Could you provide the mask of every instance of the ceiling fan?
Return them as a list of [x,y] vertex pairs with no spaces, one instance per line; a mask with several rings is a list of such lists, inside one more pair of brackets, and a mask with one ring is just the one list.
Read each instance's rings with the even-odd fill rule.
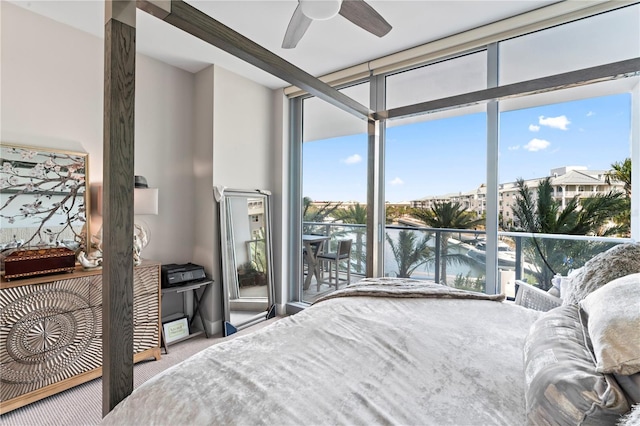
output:
[[282,48],[289,49],[295,47],[303,36],[313,20],[326,20],[334,17],[339,14],[358,26],[379,37],[386,35],[392,28],[390,24],[371,6],[363,0],[298,0],[298,4],[290,21],[282,44]]

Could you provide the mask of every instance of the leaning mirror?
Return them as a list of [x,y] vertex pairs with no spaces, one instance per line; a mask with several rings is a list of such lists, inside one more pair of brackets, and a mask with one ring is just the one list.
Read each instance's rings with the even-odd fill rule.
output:
[[275,316],[272,263],[270,217],[270,195],[269,191],[253,190],[232,190],[216,186],[214,194],[219,206],[219,219],[221,243],[224,331],[225,337],[244,327]]
[[88,154],[6,144],[0,145],[0,240],[2,252],[20,247],[43,247],[64,245],[75,251],[82,247],[88,241],[89,231],[87,224],[87,196]]

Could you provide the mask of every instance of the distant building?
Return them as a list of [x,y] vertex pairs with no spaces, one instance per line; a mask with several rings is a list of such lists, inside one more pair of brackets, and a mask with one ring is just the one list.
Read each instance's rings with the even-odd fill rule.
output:
[[[606,183],[605,177],[608,170],[589,170],[583,166],[566,166],[550,170],[551,183],[554,199],[559,200],[563,209],[567,202],[575,196],[582,197],[591,197],[597,194],[605,194],[613,190],[623,192],[624,184],[620,182]],[[476,190],[437,196],[430,196],[411,201],[411,207],[429,208],[433,206],[435,202],[459,202],[467,209],[473,211],[480,217],[486,210],[486,185],[482,184]],[[518,192],[516,181],[500,184],[498,193],[499,209],[502,225],[510,225],[513,221],[513,208]],[[534,198],[536,195],[538,185],[547,177],[524,180]]]
[[432,208],[436,203],[451,202],[459,202],[465,209],[476,212],[478,216],[482,215],[486,209],[486,184],[482,184],[475,190],[456,193],[450,193],[438,196],[430,196],[411,201],[411,207],[422,208]]

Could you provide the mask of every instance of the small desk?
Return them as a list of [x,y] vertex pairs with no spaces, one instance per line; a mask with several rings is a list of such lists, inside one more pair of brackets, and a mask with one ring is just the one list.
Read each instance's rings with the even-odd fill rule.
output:
[[[207,332],[205,323],[200,310],[200,303],[209,285],[213,283],[213,280],[207,279],[191,282],[176,286],[161,289],[161,295],[164,296],[165,294],[174,293],[182,294],[184,301],[184,293],[191,290],[193,293],[194,310],[189,321],[189,326],[190,334],[186,336],[173,341],[169,344],[174,344],[179,342],[199,335],[204,332],[207,339],[209,337]],[[202,323],[204,331],[191,332],[191,326],[197,314]],[[169,343],[166,342],[164,334],[164,325],[161,329],[161,347],[164,347],[166,355],[168,352],[168,348]],[[201,296],[199,298],[197,290],[202,287],[204,287],[204,289]],[[167,318],[163,319],[163,322],[171,320],[168,316]]]
[[317,257],[318,252],[323,242],[330,240],[330,236],[302,234],[302,241],[305,248],[305,257],[308,264],[309,272],[304,282],[303,289],[305,290],[309,288],[313,276],[315,275],[317,282],[321,282],[321,278],[319,264]]

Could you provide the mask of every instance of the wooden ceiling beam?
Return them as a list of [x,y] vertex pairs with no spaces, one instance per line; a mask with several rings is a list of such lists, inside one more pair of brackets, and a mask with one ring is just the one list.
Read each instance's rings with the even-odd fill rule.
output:
[[304,90],[313,95],[363,120],[371,119],[373,112],[361,104],[249,39],[181,0],[171,0],[170,7],[162,7],[165,2],[154,0],[140,0],[136,3],[138,8],[228,53]]

